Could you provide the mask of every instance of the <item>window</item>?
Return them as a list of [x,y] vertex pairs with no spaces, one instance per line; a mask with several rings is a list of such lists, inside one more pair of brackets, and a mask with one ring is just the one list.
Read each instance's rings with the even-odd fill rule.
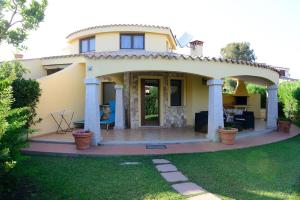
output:
[[144,35],[140,34],[121,34],[120,37],[120,49],[144,49]]
[[171,106],[182,106],[182,80],[173,80],[173,79],[170,81],[171,85],[170,91],[171,95],[170,100],[171,98]]
[[104,82],[102,83],[103,85],[103,91],[102,95],[103,99],[102,104],[104,105],[108,105],[110,100],[115,100],[115,87],[114,89],[115,83],[111,82]]
[[280,70],[279,73],[281,77],[285,77],[286,75],[285,70]]
[[80,41],[80,53],[91,52],[91,51],[95,51],[95,37],[90,37],[92,38],[88,38],[82,39]]
[[63,69],[59,68],[55,68],[53,69],[47,69],[46,71],[48,76],[49,75],[53,74]]

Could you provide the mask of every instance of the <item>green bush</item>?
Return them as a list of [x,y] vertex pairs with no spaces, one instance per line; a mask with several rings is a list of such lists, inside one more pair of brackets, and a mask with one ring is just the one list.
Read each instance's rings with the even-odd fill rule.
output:
[[293,82],[285,82],[280,84],[278,94],[279,92],[279,100],[283,107],[284,116],[289,119],[295,122],[299,122],[300,118],[300,81],[295,81]]
[[[30,131],[29,127],[33,122],[33,117],[36,115],[35,110],[40,94],[40,89],[38,83],[32,80],[26,80],[22,78],[23,75],[26,71],[19,62],[4,62],[0,67],[0,183],[8,182],[10,178],[9,173],[21,158],[20,153],[20,149],[26,145],[26,136]],[[6,188],[1,184],[0,184],[0,193]]]
[[28,107],[28,117],[29,117],[27,125],[29,129],[29,126],[36,123],[40,121],[42,119],[36,119],[35,121],[36,113],[36,107],[38,103],[40,95],[41,95],[41,90],[37,81],[29,79],[30,80],[22,79],[24,78],[21,78],[14,80],[12,84],[13,90],[13,95],[14,101],[12,104],[12,108],[15,108]]
[[261,108],[266,108],[266,87],[253,84],[247,84],[247,87],[246,85],[248,92],[248,93],[253,94],[260,94],[261,102]]

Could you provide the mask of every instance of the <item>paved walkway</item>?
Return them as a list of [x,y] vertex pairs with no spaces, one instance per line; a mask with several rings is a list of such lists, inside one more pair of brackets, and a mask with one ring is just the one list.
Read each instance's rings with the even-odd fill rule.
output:
[[236,149],[249,147],[262,145],[288,139],[297,135],[300,133],[300,129],[292,125],[290,134],[286,133],[274,132],[266,134],[251,136],[237,139],[236,144],[232,145],[225,145],[220,143],[206,142],[179,144],[166,144],[166,149],[147,149],[145,145],[103,145],[80,151],[76,149],[74,144],[60,144],[56,143],[34,142],[30,142],[29,147],[23,149],[22,152],[29,154],[72,155],[99,156],[114,155],[151,155],[172,154],[183,153],[206,152],[211,152],[223,150]]
[[188,200],[221,200],[220,198],[213,194],[208,192],[204,189],[198,185],[194,183],[189,181],[188,178],[179,171],[177,169],[171,162],[165,159],[154,159],[152,160],[155,165],[156,169],[160,172],[161,176],[169,183],[171,184],[172,188],[182,195],[186,197],[187,197]]

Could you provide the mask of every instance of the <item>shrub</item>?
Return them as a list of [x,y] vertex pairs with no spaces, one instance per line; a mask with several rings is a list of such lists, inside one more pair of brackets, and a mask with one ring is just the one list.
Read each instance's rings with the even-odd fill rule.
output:
[[14,101],[12,104],[12,108],[15,108],[28,107],[28,121],[27,125],[29,129],[30,125],[34,124],[40,121],[42,119],[33,120],[36,116],[36,107],[38,103],[40,95],[41,95],[41,90],[37,81],[29,79],[30,80],[22,79],[24,78],[21,78],[14,80],[12,84],[13,90],[13,95]]
[[15,73],[11,72],[10,74],[6,74],[2,66],[0,69],[0,177],[7,171],[14,166],[15,162],[13,160],[9,159],[9,155],[10,149],[3,144],[3,139],[8,130],[9,124],[7,120],[8,117],[11,110],[10,108],[13,101],[12,96],[12,89],[11,85],[13,81],[15,78]]
[[[33,118],[36,114],[35,109],[40,93],[40,89],[38,84],[36,81],[23,79],[22,76],[26,71],[19,62],[4,62],[0,67],[0,179],[9,182],[10,177],[9,174],[10,170],[15,166],[20,157],[20,149],[26,145],[26,136],[30,131],[29,127],[33,122]],[[0,194],[5,188],[2,184],[0,184]],[[16,100],[13,100],[15,96]]]
[[247,84],[247,87],[248,93],[253,94],[260,94],[261,102],[261,108],[266,108],[266,87],[253,84]]
[[280,84],[278,94],[279,92],[279,100],[283,107],[284,116],[289,119],[295,122],[300,120],[300,81],[296,81],[292,82],[285,82]]

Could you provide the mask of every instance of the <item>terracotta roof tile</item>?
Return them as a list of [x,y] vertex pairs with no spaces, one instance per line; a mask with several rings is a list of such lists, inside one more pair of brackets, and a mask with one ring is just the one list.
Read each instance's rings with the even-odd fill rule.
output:
[[256,67],[264,68],[272,70],[278,73],[280,71],[264,63],[258,63],[247,61],[235,60],[231,59],[227,59],[212,57],[213,58],[205,57],[198,57],[170,52],[156,52],[140,50],[122,50],[120,51],[98,52],[92,52],[79,54],[75,54],[58,56],[45,57],[41,59],[45,59],[65,58],[72,57],[78,57],[82,56],[91,59],[103,59],[124,58],[153,58],[174,59],[195,60],[202,61],[223,62],[237,64],[241,64]]

